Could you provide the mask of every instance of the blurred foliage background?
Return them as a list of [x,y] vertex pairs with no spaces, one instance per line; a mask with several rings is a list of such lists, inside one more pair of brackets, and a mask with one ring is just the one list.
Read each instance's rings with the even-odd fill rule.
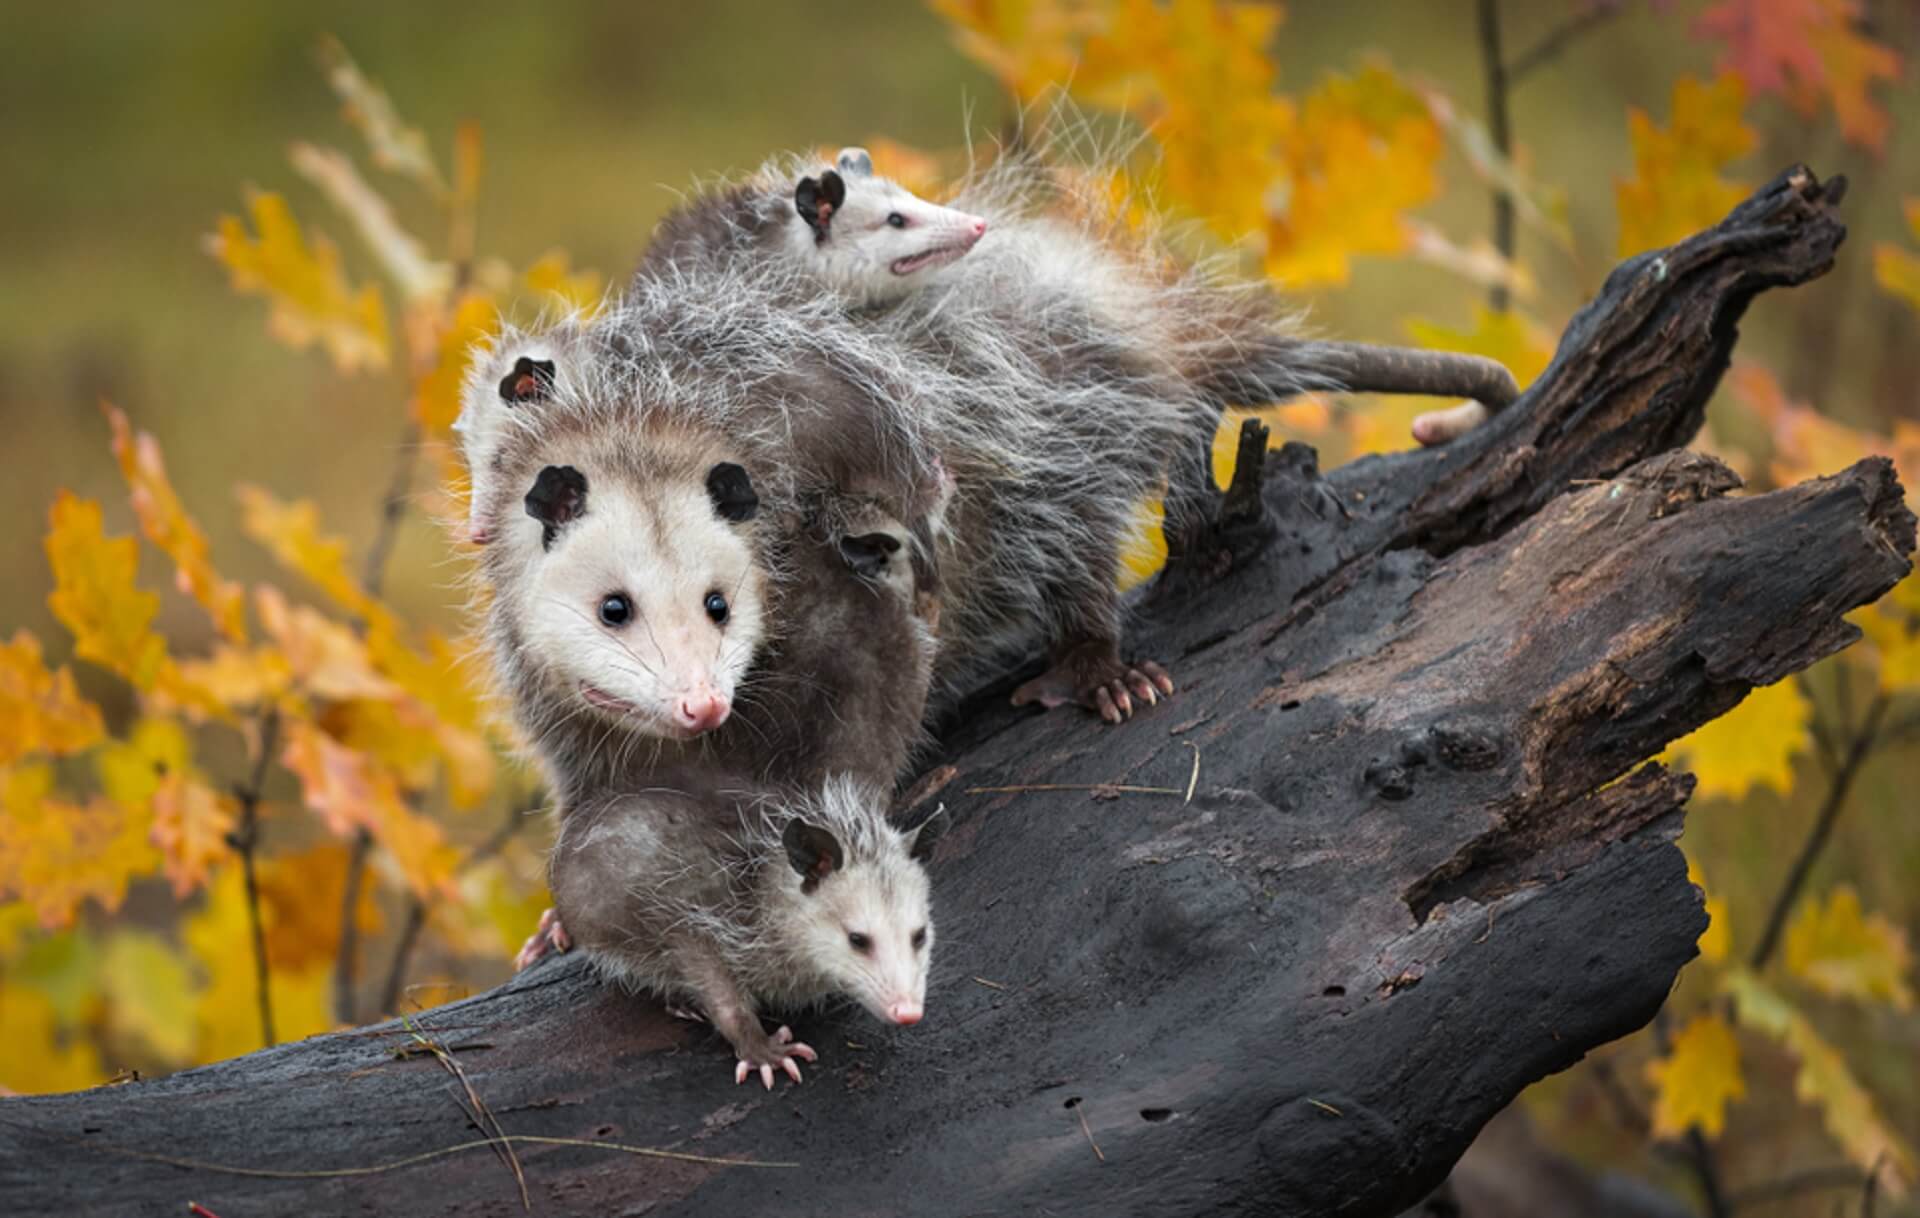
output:
[[[486,729],[457,687],[463,560],[446,538],[444,419],[420,421],[427,379],[457,362],[461,307],[551,310],[555,285],[584,302],[633,263],[653,222],[696,180],[751,167],[772,150],[868,142],[917,173],[954,168],[965,132],[992,135],[1048,84],[1148,126],[1157,158],[1131,167],[1171,214],[1280,279],[1332,335],[1484,350],[1535,376],[1565,321],[1623,254],[1680,237],[1794,160],[1854,181],[1843,210],[1852,234],[1830,276],[1757,302],[1703,439],[1760,488],[1835,470],[1871,450],[1894,453],[1912,490],[1920,464],[1920,96],[1912,83],[1920,10],[1906,0],[1803,0],[1243,5],[1151,0],[666,6],[618,4],[51,5],[4,0],[0,13],[16,52],[0,83],[0,148],[17,184],[0,207],[0,422],[12,437],[0,504],[21,526],[0,542],[0,623],[31,632],[46,660],[14,650],[0,831],[0,1085],[24,1091],[78,1087],[242,1052],[260,1044],[250,909],[260,906],[280,1038],[497,983],[538,910],[545,833],[528,777],[505,767],[464,799],[451,790]],[[1913,582],[1859,618],[1873,638],[1675,749],[1704,779],[1684,839],[1716,921],[1661,1023],[1528,1094],[1529,1152],[1650,1179],[1712,1212],[1822,1213],[1906,1204],[1920,1122],[1920,1040],[1909,943],[1919,923],[1920,595]],[[223,580],[285,589],[247,598],[276,647],[333,649],[267,693],[184,694],[80,657],[70,698],[48,672],[74,660],[74,622],[49,606],[48,507],[62,491],[74,589],[100,600],[115,578],[77,504],[99,500],[107,536],[139,532],[100,402],[128,412],[127,477],[155,503],[156,453]],[[382,283],[394,336],[387,368],[355,371],[277,341],[206,247],[221,215],[248,215],[247,186],[280,193],[307,232],[332,236],[351,284]],[[319,62],[332,34],[457,178],[462,123],[485,140],[472,218],[480,259],[449,258],[445,202],[371,164]],[[341,148],[468,290],[413,301],[288,154],[295,139]],[[213,834],[191,848],[159,831],[149,866],[55,895],[31,834],[144,801],[139,815]],[[1278,411],[1279,434],[1314,441],[1327,464],[1407,441],[1415,402],[1332,400]],[[161,592],[154,626],[175,658],[220,654],[215,615],[169,587],[169,556],[145,547],[139,585]],[[339,784],[358,756],[405,797],[370,852],[354,849],[367,792]],[[1487,152],[1489,11],[1507,64],[1512,158]],[[380,758],[367,737],[398,713],[435,739],[427,759]],[[413,475],[389,559],[368,566],[397,464]],[[235,495],[239,483],[316,505],[318,535]],[[255,823],[259,900],[249,903],[225,834]],[[1490,245],[1492,198],[1505,189],[1521,202],[1511,260]],[[101,712],[67,744],[33,742],[35,714]],[[146,831],[132,810],[99,832]],[[319,605],[331,625],[275,605]]]

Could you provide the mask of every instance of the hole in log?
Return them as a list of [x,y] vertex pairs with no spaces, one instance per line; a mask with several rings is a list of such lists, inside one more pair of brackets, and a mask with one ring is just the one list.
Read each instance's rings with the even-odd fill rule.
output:
[[596,1136],[605,1137],[612,1135],[614,1132],[614,1127],[610,1125],[603,1125],[596,1130]]
[[1081,1097],[1073,1096],[1066,1099],[1063,1104],[1063,1108],[1072,1109],[1081,1103]]
[[1144,1108],[1139,1111],[1142,1119],[1151,1122],[1161,1122],[1170,1118],[1173,1114],[1172,1110],[1167,1108]]
[[1283,701],[1278,708],[1282,711],[1290,711],[1299,708],[1301,703],[1298,699]]
[[1346,993],[1345,987],[1341,985],[1331,985],[1322,990],[1322,994],[1326,997],[1344,997]]

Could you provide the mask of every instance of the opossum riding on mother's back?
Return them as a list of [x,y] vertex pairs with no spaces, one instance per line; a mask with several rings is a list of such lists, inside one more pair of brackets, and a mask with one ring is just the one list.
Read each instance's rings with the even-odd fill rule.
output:
[[[759,215],[788,200],[804,225],[808,177],[785,200],[779,175],[766,175],[734,193],[695,198],[666,222],[612,322],[629,331],[639,363],[700,352],[761,367],[770,386],[783,380],[782,362],[824,370],[808,408],[788,412],[795,467],[830,478],[921,476],[937,459],[959,484],[938,560],[948,594],[938,675],[946,695],[959,694],[1041,642],[1052,650],[1050,671],[1016,691],[1015,702],[1078,702],[1116,722],[1173,687],[1158,664],[1122,662],[1116,572],[1143,500],[1167,491],[1171,536],[1178,536],[1208,478],[1209,443],[1226,404],[1270,402],[1309,389],[1387,390],[1478,397],[1498,406],[1515,393],[1506,370],[1479,357],[1306,340],[1267,290],[1182,261],[1124,222],[1124,205],[1086,189],[1042,152],[1009,154],[965,182],[949,202],[987,227],[967,252],[882,308],[851,308],[808,258],[869,239],[869,229],[835,232],[833,214],[814,248],[763,239],[764,230],[714,220],[756,197]],[[866,433],[889,436],[900,445],[872,467],[826,437]],[[866,179],[842,156],[845,198],[856,198]]]

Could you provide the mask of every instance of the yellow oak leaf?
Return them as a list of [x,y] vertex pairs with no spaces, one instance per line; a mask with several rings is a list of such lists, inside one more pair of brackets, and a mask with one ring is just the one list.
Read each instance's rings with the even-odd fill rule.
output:
[[263,584],[256,588],[255,601],[263,631],[273,639],[287,663],[297,686],[316,696],[332,700],[391,699],[400,695],[399,687],[375,671],[365,643],[349,629],[307,606],[291,606],[277,588]]
[[[237,868],[228,868],[208,888],[204,907],[184,920],[182,939],[204,980],[193,1001],[194,1061],[206,1063],[263,1048],[253,940],[242,876]],[[321,961],[298,968],[276,964],[269,954],[269,994],[277,1040],[286,1042],[331,1029],[331,962]]]
[[1344,284],[1350,276],[1350,257],[1362,254],[1389,255],[1405,252],[1413,236],[1402,214],[1432,199],[1438,192],[1437,166],[1444,145],[1440,129],[1422,98],[1383,65],[1371,64],[1353,77],[1332,76],[1296,106],[1286,106],[1281,126],[1279,159],[1286,177],[1270,196],[1265,267],[1268,274],[1287,285]]
[[91,899],[108,912],[117,910],[131,880],[154,871],[161,860],[148,840],[150,821],[144,812],[101,797],[82,805],[69,804],[53,798],[53,771],[35,763],[0,774],[0,898],[18,896],[31,905],[43,928],[56,929],[71,925],[80,906]]
[[228,855],[227,836],[235,825],[236,803],[190,773],[180,772],[166,775],[152,801],[152,837],[162,854],[164,869],[178,899],[205,883],[209,869]]
[[0,648],[0,768],[37,753],[67,755],[83,751],[103,739],[104,729],[99,709],[77,691],[70,669],[49,670],[44,663],[39,640],[24,628]]
[[391,611],[370,596],[350,569],[349,549],[344,539],[323,534],[317,507],[310,501],[283,502],[259,486],[243,484],[235,489],[242,507],[242,527],[249,536],[266,548],[282,566],[306,578],[342,609],[372,627],[384,625],[397,630]]
[[1164,502],[1157,497],[1140,505],[1136,510],[1132,531],[1122,544],[1118,589],[1125,591],[1144,583],[1165,565],[1168,549],[1163,529],[1164,517]]
[[286,657],[275,647],[268,645],[245,648],[216,643],[209,658],[181,660],[177,666],[183,681],[205,693],[207,697],[230,709],[245,709],[274,701],[290,687],[293,675]]
[[1669,128],[1660,129],[1645,111],[1629,106],[1629,127],[1634,156],[1634,176],[1616,181],[1616,203],[1621,225],[1619,252],[1624,256],[1672,243],[1720,221],[1748,192],[1747,186],[1720,176],[1727,166],[1753,150],[1757,136],[1741,117],[1747,90],[1739,77],[1725,72],[1709,85],[1687,76],[1675,83]]
[[1824,905],[1816,898],[1803,901],[1785,931],[1784,956],[1788,969],[1823,993],[1836,997],[1885,1002],[1904,1012],[1913,1008],[1914,995],[1905,978],[1914,961],[1903,931],[1880,915],[1864,916],[1857,891],[1844,884],[1833,891]]
[[1906,576],[1887,596],[1874,605],[1861,610],[1848,619],[1861,628],[1873,645],[1877,658],[1880,687],[1890,695],[1920,690],[1920,570]]
[[1668,1057],[1647,1063],[1645,1075],[1656,1091],[1652,1114],[1652,1133],[1658,1138],[1675,1138],[1696,1126],[1708,1137],[1717,1137],[1724,1129],[1727,1104],[1745,1095],[1739,1052],[1732,1030],[1716,1013],[1704,1012],[1694,1017],[1674,1039]]
[[164,640],[150,627],[158,606],[158,597],[135,587],[138,564],[138,545],[131,537],[106,538],[99,504],[62,490],[51,507],[49,531],[44,543],[56,584],[48,599],[50,609],[75,637],[76,654],[113,671],[143,691],[153,688],[169,665]]
[[106,998],[109,1025],[116,1035],[134,1038],[169,1064],[186,1064],[194,1048],[193,984],[188,967],[178,951],[155,933],[139,930],[118,930],[106,942],[99,971],[100,984]]
[[175,720],[160,716],[147,716],[138,722],[125,740],[111,741],[96,753],[94,760],[102,790],[108,798],[130,809],[149,808],[167,776],[190,770],[192,754],[191,740],[185,729]]
[[440,329],[433,366],[416,384],[412,401],[412,414],[426,438],[443,438],[462,411],[462,389],[475,346],[498,329],[498,310],[492,297],[484,292],[470,291],[462,295]]
[[246,641],[244,594],[239,584],[222,579],[212,565],[208,540],[186,511],[167,476],[159,445],[150,433],[135,433],[123,411],[102,403],[112,430],[112,448],[129,489],[131,503],[148,539],[175,562],[180,590],[202,604],[224,637],[239,644]]
[[384,368],[388,365],[390,336],[384,301],[372,283],[355,292],[347,283],[336,246],[316,233],[309,246],[283,197],[271,192],[249,192],[247,203],[258,237],[250,237],[242,219],[222,215],[217,233],[208,239],[208,251],[230,270],[232,288],[237,292],[264,296],[270,303],[269,332],[298,351],[319,341],[342,372]]
[[106,1082],[106,1074],[94,1046],[72,1029],[64,1030],[53,1004],[37,991],[19,984],[0,985],[0,1044],[6,1045],[6,1052],[0,1055],[0,1090],[31,1094],[77,1090]]
[[1755,689],[1733,710],[1670,745],[1666,755],[1674,764],[1687,764],[1698,777],[1697,795],[1741,799],[1756,785],[1767,786],[1783,794],[1792,790],[1792,759],[1810,746],[1811,707],[1795,682],[1789,679]]
[[1897,1200],[1909,1194],[1917,1171],[1913,1149],[1884,1121],[1872,1097],[1854,1077],[1842,1056],[1795,1006],[1746,969],[1736,969],[1726,974],[1721,987],[1734,998],[1739,1022],[1774,1038],[1799,1061],[1794,1090],[1799,1101],[1819,1107],[1825,1128],[1849,1160],[1863,1171],[1877,1173],[1883,1193]]
[[457,881],[461,900],[436,908],[436,928],[459,954],[511,959],[552,901],[536,865],[516,866],[497,858],[466,870]]
[[1696,942],[1703,958],[1711,963],[1723,963],[1728,959],[1731,949],[1731,931],[1724,899],[1713,896],[1699,865],[1689,855],[1688,860],[1689,880],[1705,894],[1704,903],[1709,923]]
[[550,250],[526,269],[521,279],[526,291],[541,299],[542,306],[551,309],[554,305],[583,318],[589,318],[598,313],[605,299],[605,276],[592,268],[572,269],[570,257],[564,250]]
[[[1889,242],[1880,242],[1874,248],[1874,271],[1876,282],[1888,293],[1903,301],[1911,308],[1920,311],[1920,257]],[[1905,219],[1911,235],[1920,240],[1920,198],[1906,200],[1904,204]]]
[[[341,941],[341,908],[347,880],[349,848],[341,843],[325,843],[297,853],[260,860],[258,881],[269,961],[276,967],[297,970],[334,961]],[[355,907],[355,924],[363,940],[380,929],[381,920],[373,883],[362,883]]]
[[424,655],[385,630],[370,631],[367,643],[380,670],[420,703],[431,716],[430,728],[449,783],[449,793],[458,808],[476,807],[493,789],[496,771],[494,755],[484,735],[485,710],[483,692],[486,675],[477,658],[478,650],[474,645],[457,646],[439,634],[429,633]]
[[1110,5],[1082,0],[931,0],[930,7],[949,22],[957,47],[999,78],[1004,87],[1024,103],[1052,88],[1062,86],[1076,77],[1083,38],[1103,24],[1100,10]]

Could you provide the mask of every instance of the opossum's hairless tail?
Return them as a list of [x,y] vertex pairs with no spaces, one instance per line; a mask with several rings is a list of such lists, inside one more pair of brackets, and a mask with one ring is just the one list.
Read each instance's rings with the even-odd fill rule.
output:
[[1206,391],[1219,405],[1260,405],[1311,391],[1395,393],[1475,399],[1496,412],[1518,397],[1518,387],[1510,372],[1497,361],[1477,355],[1360,343],[1279,338],[1237,350],[1234,357],[1210,368],[1203,378]]
[[1498,361],[1482,356],[1432,350],[1345,342],[1315,341],[1302,344],[1302,363],[1325,377],[1333,386],[1345,391],[1412,394],[1427,396],[1471,398],[1496,411],[1512,403],[1520,391],[1510,371]]

